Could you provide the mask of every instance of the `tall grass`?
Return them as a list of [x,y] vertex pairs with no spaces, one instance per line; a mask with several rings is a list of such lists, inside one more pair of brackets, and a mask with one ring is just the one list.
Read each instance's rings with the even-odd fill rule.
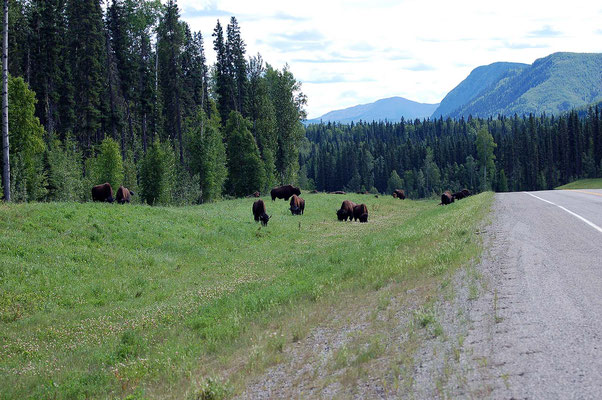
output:
[[71,203],[0,205],[0,398],[77,398],[122,397],[132,393],[158,397],[157,393],[184,393],[196,378],[194,374],[204,363],[232,352],[249,350],[244,339],[251,326],[267,327],[280,309],[293,314],[297,304],[312,304],[321,298],[359,289],[375,290],[390,282],[412,279],[417,274],[438,275],[477,256],[480,246],[474,231],[489,208],[491,194],[478,195],[442,208],[434,201],[402,201],[387,197],[352,195],[344,198],[367,204],[371,214],[369,224],[338,222],[335,213],[344,197],[333,195],[306,195],[306,215],[291,217],[287,202],[264,199],[272,218],[265,229],[252,220],[251,199],[239,199],[194,207],[172,208]]

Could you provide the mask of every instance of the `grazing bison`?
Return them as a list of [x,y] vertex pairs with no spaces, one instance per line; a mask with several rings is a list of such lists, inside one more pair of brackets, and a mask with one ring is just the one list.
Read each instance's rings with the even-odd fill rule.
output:
[[257,221],[261,221],[262,226],[267,226],[270,217],[266,212],[266,207],[264,201],[260,199],[253,203],[252,212],[253,210],[254,220]]
[[337,211],[337,217],[339,221],[346,221],[349,219],[350,223],[351,222],[353,218],[353,212],[355,205],[354,203],[348,200],[344,200],[342,204],[340,209],[338,210]]
[[462,191],[458,191],[460,192],[457,192],[452,195],[455,201],[456,200],[460,200],[465,198],[466,197],[464,193]]
[[347,193],[343,191],[333,191],[328,193],[329,194],[340,194],[344,195]]
[[258,198],[260,197],[260,193],[261,192],[257,191],[253,193],[253,197]]
[[440,205],[446,205],[450,204],[454,202],[454,197],[448,190],[441,195],[441,201]]
[[283,199],[288,201],[291,196],[295,195],[299,196],[301,193],[300,189],[291,185],[286,185],[275,188],[271,190],[271,197],[274,202],[276,198]]
[[122,186],[120,186],[116,194],[116,199],[115,199],[119,204],[130,203],[131,199],[131,196],[134,195],[134,192]]
[[113,191],[111,185],[108,183],[103,183],[105,184],[94,186],[91,191],[93,201],[113,203],[114,200],[113,195]]
[[290,200],[290,210],[293,216],[294,215],[300,215],[304,213],[305,204],[305,200],[301,198],[296,195],[293,195]]
[[398,198],[402,200],[406,198],[405,193],[404,191],[399,189],[395,189],[393,193],[393,197],[396,198]]
[[353,209],[353,216],[354,220],[358,220],[358,218],[360,222],[367,222],[368,218],[368,210],[366,205],[364,204],[359,204],[361,205],[356,205]]
[[464,189],[461,191],[464,195],[464,197],[468,197],[472,195],[471,191],[467,189]]

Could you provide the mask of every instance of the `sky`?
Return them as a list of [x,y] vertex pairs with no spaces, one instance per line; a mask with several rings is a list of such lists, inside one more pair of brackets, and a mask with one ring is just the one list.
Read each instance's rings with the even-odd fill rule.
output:
[[237,17],[249,56],[259,53],[272,67],[281,68],[287,63],[308,98],[308,118],[319,117],[327,112],[398,95],[421,103],[438,103],[476,67],[499,61],[530,63],[557,51],[584,52],[602,52],[602,2],[578,0],[569,1],[509,0],[492,2],[485,0],[306,0],[302,1],[266,0],[178,0],[181,16],[195,31],[202,31],[209,63],[215,62],[211,35],[218,19],[225,28],[231,16]]

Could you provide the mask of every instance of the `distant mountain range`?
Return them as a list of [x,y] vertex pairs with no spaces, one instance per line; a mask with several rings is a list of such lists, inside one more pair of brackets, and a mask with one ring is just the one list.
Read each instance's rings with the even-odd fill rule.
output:
[[425,118],[430,117],[440,104],[427,104],[415,102],[401,97],[392,97],[390,98],[382,99],[372,103],[360,105],[345,109],[332,111],[318,118],[306,121],[306,123],[333,122],[346,123],[357,122],[361,120],[370,122],[374,121],[385,120],[397,122],[403,118],[408,119]]
[[531,65],[507,63],[497,63],[476,68],[470,75],[447,95],[432,116],[436,118],[440,116],[456,118],[471,115],[481,117],[495,116],[499,114],[507,115],[532,113],[538,115],[544,113],[557,115],[573,108],[578,108],[602,100],[602,54],[570,53],[556,53],[537,60]]
[[483,117],[532,113],[538,115],[544,113],[557,115],[574,108],[582,108],[590,104],[602,101],[602,54],[594,53],[555,53],[537,60],[532,65],[519,63],[499,62],[475,68],[468,77],[446,95],[440,104],[424,104],[398,97],[394,97],[337,111],[333,111],[306,123],[335,122],[345,123],[377,120],[399,121],[402,117],[406,119],[450,117],[455,118],[472,116]]

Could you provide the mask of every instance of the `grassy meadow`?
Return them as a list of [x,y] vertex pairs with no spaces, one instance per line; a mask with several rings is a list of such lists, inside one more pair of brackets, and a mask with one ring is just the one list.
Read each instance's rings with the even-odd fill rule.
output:
[[596,178],[594,179],[586,179],[575,181],[565,185],[554,188],[557,190],[586,189],[602,189],[602,178]]
[[[299,315],[343,294],[372,292],[392,282],[407,282],[424,277],[438,277],[479,257],[482,245],[476,232],[489,210],[493,194],[483,193],[441,208],[436,200],[396,200],[390,196],[302,194],[306,201],[305,216],[291,216],[287,202],[264,198],[271,220],[265,229],[253,221],[251,207],[254,199],[238,199],[192,207],[168,208],[114,204],[42,203],[0,205],[0,399],[169,398],[219,398],[239,391],[247,378],[269,366],[269,362],[257,363],[257,355],[281,351],[283,346],[303,338],[312,325]],[[338,222],[334,213],[344,199],[366,203],[371,216],[367,224]],[[286,334],[273,336],[275,330]]]

